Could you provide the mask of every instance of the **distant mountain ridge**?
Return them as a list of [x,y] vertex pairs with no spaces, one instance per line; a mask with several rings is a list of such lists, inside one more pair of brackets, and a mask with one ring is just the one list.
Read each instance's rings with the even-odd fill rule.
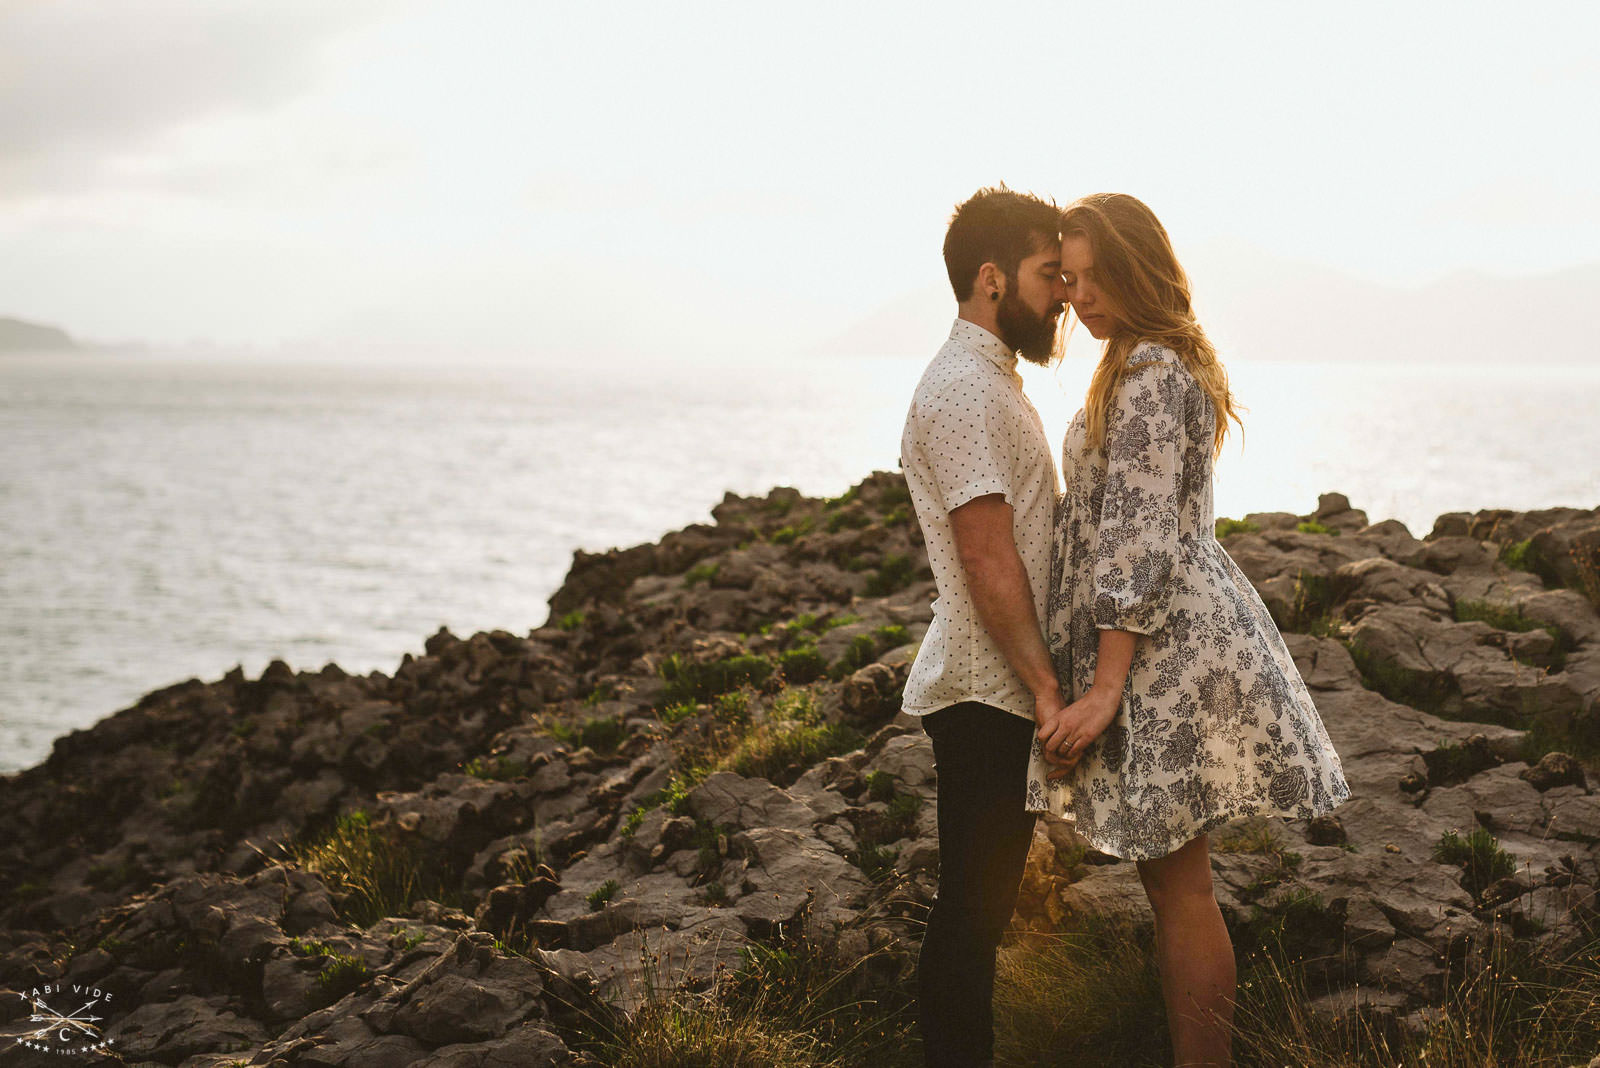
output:
[[[1322,267],[1280,260],[1252,248],[1217,245],[1203,247],[1185,256],[1201,321],[1224,355],[1264,361],[1432,363],[1436,362],[1600,365],[1600,344],[1592,327],[1592,303],[1600,285],[1600,263],[1543,275],[1512,278],[1464,271],[1418,287],[1384,286]],[[948,286],[929,286],[890,300],[811,351],[816,354],[930,357],[943,339],[956,310]]]
[[48,351],[77,349],[77,345],[65,331],[55,327],[32,323],[12,318],[0,317],[0,351]]

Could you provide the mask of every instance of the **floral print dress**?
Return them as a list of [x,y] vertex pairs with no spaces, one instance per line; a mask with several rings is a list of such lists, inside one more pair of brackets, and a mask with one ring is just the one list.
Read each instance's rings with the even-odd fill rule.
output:
[[1350,796],[1340,761],[1281,635],[1251,583],[1215,538],[1212,489],[1214,405],[1174,351],[1148,342],[1136,350],[1107,412],[1106,449],[1086,448],[1085,412],[1078,411],[1064,439],[1062,473],[1067,490],[1058,504],[1046,625],[1052,658],[1067,702],[1086,694],[1093,681],[1101,628],[1140,633],[1117,716],[1067,776],[1053,783],[1037,737],[1028,770],[1027,808],[1063,816],[1098,850],[1127,859],[1154,859],[1240,815],[1265,813],[1305,819],[1327,812]]

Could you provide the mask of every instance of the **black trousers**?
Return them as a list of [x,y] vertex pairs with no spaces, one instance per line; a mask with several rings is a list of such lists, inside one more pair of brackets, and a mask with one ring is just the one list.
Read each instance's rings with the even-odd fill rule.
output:
[[923,727],[932,740],[937,771],[937,815],[940,861],[938,893],[927,924],[918,967],[919,1018],[928,1068],[970,1068],[993,1059],[993,993],[996,950],[1013,912],[1037,816],[1025,809],[1025,780],[1035,726],[1031,720],[981,703],[965,702],[922,716]]

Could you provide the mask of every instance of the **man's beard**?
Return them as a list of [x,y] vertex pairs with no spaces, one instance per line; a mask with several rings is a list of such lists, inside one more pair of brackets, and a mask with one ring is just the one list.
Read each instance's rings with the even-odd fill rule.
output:
[[1057,328],[1056,319],[1039,316],[1014,295],[1014,290],[1008,290],[1003,296],[997,308],[997,322],[1000,338],[1022,358],[1039,365],[1048,365],[1053,352]]

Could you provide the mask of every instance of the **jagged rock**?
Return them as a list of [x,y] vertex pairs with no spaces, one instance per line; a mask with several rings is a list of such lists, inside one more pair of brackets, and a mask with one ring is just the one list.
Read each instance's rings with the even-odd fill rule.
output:
[[858,869],[835,852],[814,834],[783,827],[765,826],[746,829],[731,839],[731,851],[747,863],[744,875],[744,893],[734,905],[740,919],[757,932],[771,931],[776,925],[789,923],[807,908],[806,929],[814,933],[835,929],[855,916],[855,909],[870,891],[870,885]]
[[880,720],[892,717],[900,708],[900,698],[907,672],[899,671],[883,663],[872,663],[853,673],[844,680],[841,687],[841,697],[844,708],[853,715],[863,719]]
[[1492,569],[1496,558],[1496,552],[1493,544],[1464,536],[1439,536],[1437,526],[1433,535],[1423,543],[1415,566],[1440,574],[1448,575],[1464,569]]
[[690,793],[688,803],[695,816],[713,825],[740,828],[777,827],[807,830],[817,822],[818,814],[791,794],[764,779],[749,779],[727,772],[719,772],[709,777]]
[[912,732],[890,738],[867,766],[872,770],[881,771],[891,776],[898,784],[914,790],[931,789],[937,781],[931,739],[919,728]]
[[1362,684],[1360,673],[1346,647],[1337,640],[1290,632],[1283,635],[1287,647],[1294,658],[1306,684],[1311,690],[1325,690],[1359,688]]
[[1306,837],[1311,844],[1321,846],[1334,846],[1346,844],[1347,836],[1342,823],[1336,814],[1328,813],[1311,819],[1306,825]]
[[106,1035],[116,1049],[129,1056],[180,1058],[196,1054],[229,1052],[256,1048],[267,1040],[268,1034],[260,1024],[239,1015],[239,1006],[226,996],[202,997],[189,994],[166,1003],[141,1005],[107,1027]]
[[323,1004],[325,1000],[319,996],[317,979],[326,962],[320,957],[309,958],[286,955],[266,962],[263,968],[261,996],[270,1021],[283,1021],[297,1019]]
[[536,1025],[526,1024],[514,1029],[501,1038],[483,1043],[448,1045],[434,1050],[428,1057],[429,1068],[547,1068],[569,1063],[570,1051],[557,1035]]
[[1568,754],[1557,752],[1544,754],[1536,764],[1521,771],[1519,777],[1531,784],[1534,788],[1542,792],[1558,786],[1571,785],[1587,789],[1586,778],[1581,764]]
[[700,984],[722,973],[732,973],[742,965],[742,949],[749,944],[742,921],[727,909],[695,909],[681,917],[680,925],[675,929],[659,928],[629,932],[585,955],[599,984],[599,994],[630,1013],[650,999],[679,986]]
[[531,883],[502,885],[491,890],[475,913],[474,922],[480,929],[507,934],[517,932],[540,909],[548,898],[560,890],[559,883],[548,877],[538,877]]
[[1155,920],[1134,864],[1116,864],[1093,867],[1081,878],[1058,891],[1063,918],[1112,917],[1128,920],[1137,926],[1150,926]]
[[403,988],[361,1015],[364,1020],[384,1032],[397,1031],[433,1045],[461,1042],[479,1042],[499,1037],[516,1024],[539,1014],[544,983],[538,969],[523,959],[496,954],[488,934],[469,932],[462,934],[448,952],[437,957],[429,967]]
[[1361,597],[1373,602],[1416,606],[1440,616],[1447,616],[1451,610],[1450,597],[1432,572],[1404,566],[1384,557],[1371,557],[1341,565],[1333,572],[1333,578],[1348,598]]
[[[192,679],[149,694],[134,707],[58,741],[46,765],[0,780],[11,835],[0,846],[0,965],[23,982],[70,976],[110,984],[143,1004],[153,1047],[170,1006],[200,1004],[220,1037],[260,1064],[349,1065],[567,1063],[549,1021],[595,992],[625,1009],[682,980],[696,985],[737,966],[748,942],[806,930],[892,962],[914,962],[918,917],[937,885],[936,770],[921,723],[898,712],[899,693],[936,595],[900,476],[879,472],[830,507],[783,488],[761,498],[726,497],[708,524],[669,534],[655,545],[578,556],[547,625],[522,636],[494,630],[461,638],[441,629],[393,673],[298,672],[276,660],[254,681],[237,668],[211,684]],[[1421,1026],[1418,1004],[1442,992],[1445,974],[1500,930],[1553,950],[1576,947],[1595,920],[1600,867],[1600,800],[1588,793],[1582,763],[1555,753],[1527,768],[1524,724],[1581,741],[1600,737],[1600,627],[1589,568],[1600,509],[1491,510],[1442,516],[1422,541],[1393,519],[1372,523],[1341,494],[1324,494],[1311,514],[1259,513],[1226,544],[1275,616],[1339,752],[1355,797],[1334,814],[1310,821],[1266,821],[1278,843],[1258,853],[1213,853],[1213,884],[1231,925],[1294,902],[1332,969],[1317,973],[1313,1013],[1378,1014],[1388,1029]],[[855,638],[905,626],[905,642],[838,682],[818,681],[812,695],[823,722],[893,720],[858,750],[797,769],[792,787],[721,772],[679,795],[677,754],[734,727],[714,694],[695,694],[698,710],[666,723],[667,656],[701,670],[739,656],[777,657],[802,634],[836,664]],[[384,843],[422,851],[449,880],[450,904],[420,899],[359,930],[339,914],[352,901],[288,862],[292,848],[361,808]],[[1017,928],[1048,931],[1108,912],[1149,922],[1136,867],[1087,850],[1065,821],[1040,820],[1018,904]],[[1518,871],[1471,899],[1457,867],[1433,859],[1442,834],[1488,828]],[[896,850],[894,883],[873,885],[854,863],[867,843]],[[326,951],[366,966],[348,994],[319,982]],[[891,554],[908,560],[912,581],[885,596],[866,586]],[[879,772],[921,807],[889,825]],[[756,723],[772,707],[776,679],[744,689]],[[524,959],[495,951],[491,935],[539,943]],[[225,1063],[231,1054],[195,1049],[189,1068]],[[254,1012],[229,1040],[227,1013]],[[585,737],[549,733],[558,721]]]

